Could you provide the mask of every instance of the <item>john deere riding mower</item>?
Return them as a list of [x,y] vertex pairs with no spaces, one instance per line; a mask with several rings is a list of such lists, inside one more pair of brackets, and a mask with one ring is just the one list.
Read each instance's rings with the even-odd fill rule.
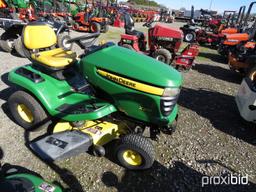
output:
[[100,33],[96,33],[79,37],[69,40],[69,43],[77,43],[84,51],[79,60],[74,52],[66,51],[61,48],[49,49],[57,43],[57,38],[52,28],[46,25],[31,24],[26,26],[23,32],[23,44],[30,51],[32,64],[16,68],[9,73],[9,81],[20,88],[9,97],[8,104],[12,115],[17,123],[26,129],[33,129],[46,124],[51,121],[56,123],[51,134],[32,142],[31,147],[35,152],[44,159],[51,161],[74,155],[86,151],[92,151],[94,155],[103,156],[108,143],[113,141],[114,147],[110,151],[121,165],[129,169],[145,169],[151,167],[154,161],[154,149],[150,140],[143,136],[144,130],[148,128],[151,138],[155,139],[160,132],[172,133],[177,122],[178,107],[176,103],[179,96],[182,80],[181,74],[171,67],[144,55],[135,52],[118,46],[113,43],[107,43],[99,46],[93,45]]
[[[60,187],[56,185],[43,180],[43,178],[38,174],[26,169],[22,167],[10,165],[11,164],[5,164],[2,166],[0,162],[0,188],[2,192],[60,192],[64,191]],[[1,160],[3,156],[3,152],[1,148],[0,147],[0,158]]]

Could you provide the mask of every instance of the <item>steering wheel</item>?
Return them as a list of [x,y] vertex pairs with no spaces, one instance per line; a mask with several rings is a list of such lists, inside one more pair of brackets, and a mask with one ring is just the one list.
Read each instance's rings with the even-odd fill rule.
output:
[[95,32],[97,33],[93,33],[89,35],[86,35],[73,38],[67,41],[67,43],[76,43],[80,48],[85,49],[89,48],[90,46],[94,44],[97,39],[100,35],[100,32]]
[[154,21],[154,18],[151,19],[145,23],[144,22],[143,27],[148,27],[149,29]]

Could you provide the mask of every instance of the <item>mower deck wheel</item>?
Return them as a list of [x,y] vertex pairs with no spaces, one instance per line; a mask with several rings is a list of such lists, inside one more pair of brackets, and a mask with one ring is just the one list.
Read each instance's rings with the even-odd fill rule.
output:
[[128,134],[121,138],[117,144],[116,147],[115,151],[116,157],[120,165],[128,169],[135,170],[140,170],[147,169],[151,167],[154,161],[155,155],[155,153],[153,145],[150,140],[140,135],[136,134]]
[[71,37],[69,35],[62,33],[58,35],[57,40],[57,45],[59,48],[63,48],[65,50],[71,50],[73,46],[73,43],[68,43],[67,41],[71,39]]
[[101,30],[101,25],[100,24],[96,22],[92,22],[90,26],[90,31],[93,33],[100,32]]
[[49,122],[49,117],[43,108],[37,100],[32,96],[26,92],[21,90],[15,92],[9,97],[8,102],[9,109],[13,117],[18,124],[27,130],[31,130],[32,129],[41,127],[44,125]]
[[166,49],[159,49],[157,50],[156,50],[154,54],[154,58],[159,61],[160,61],[169,65],[171,61],[172,56],[170,52]]

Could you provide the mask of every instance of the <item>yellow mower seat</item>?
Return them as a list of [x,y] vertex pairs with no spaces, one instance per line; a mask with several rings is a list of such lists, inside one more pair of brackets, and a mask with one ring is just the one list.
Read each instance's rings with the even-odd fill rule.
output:
[[52,50],[35,53],[31,55],[32,59],[40,63],[49,66],[47,67],[57,68],[61,68],[65,67],[70,64],[74,62],[76,58],[76,53],[69,51],[63,50],[62,48],[58,48]]
[[57,44],[57,37],[54,31],[51,27],[47,25],[38,24],[32,24],[26,26],[23,32],[23,42],[26,48],[30,50],[31,50],[32,54],[31,55],[32,60],[36,61],[36,63],[42,64],[55,69],[60,69],[65,67],[75,62],[76,60],[76,53],[75,53],[71,51],[67,51],[61,48],[56,48],[49,50],[46,51],[45,49],[49,49]]

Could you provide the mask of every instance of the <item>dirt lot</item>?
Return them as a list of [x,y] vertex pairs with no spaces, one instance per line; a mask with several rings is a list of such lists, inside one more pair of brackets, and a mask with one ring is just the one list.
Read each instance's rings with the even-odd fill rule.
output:
[[[172,136],[161,135],[159,143],[154,142],[157,153],[156,162],[150,170],[135,172],[125,170],[108,159],[95,157],[88,154],[84,154],[51,164],[44,163],[31,153],[26,146],[28,140],[34,137],[39,133],[27,133],[10,119],[9,113],[5,103],[12,91],[6,84],[6,73],[15,67],[23,65],[30,62],[26,59],[20,58],[12,54],[0,52],[1,64],[0,99],[1,110],[0,115],[0,145],[5,153],[4,162],[26,167],[41,174],[44,178],[50,181],[56,181],[78,192],[83,191],[186,191],[256,191],[256,130],[241,119],[236,107],[234,98],[242,78],[239,74],[230,70],[216,51],[206,48],[201,48],[197,63],[194,69],[184,74],[184,84],[179,101],[180,109],[179,124],[176,132]],[[231,173],[242,176],[249,175],[249,185],[243,186],[220,185],[216,186],[208,185],[202,188],[202,176],[216,176],[221,175],[226,176]],[[122,29],[113,28],[106,34],[102,35],[99,41],[105,40],[117,42]],[[170,26],[177,27],[183,24],[175,23]],[[72,33],[73,37],[80,34]],[[142,28],[140,23],[137,27]]]

